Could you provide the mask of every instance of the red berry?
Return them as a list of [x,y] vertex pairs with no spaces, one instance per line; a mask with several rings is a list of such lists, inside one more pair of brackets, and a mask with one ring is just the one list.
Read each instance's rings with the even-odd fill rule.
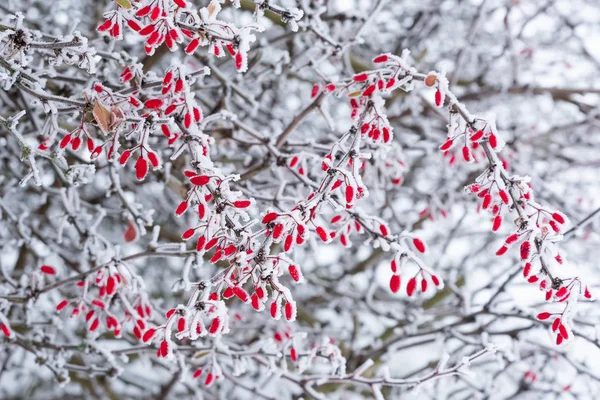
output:
[[564,217],[559,213],[557,212],[555,213],[553,213],[552,216],[553,219],[560,224],[563,224],[565,221]]
[[55,275],[56,273],[56,271],[54,267],[46,265],[42,265],[40,269],[41,272],[48,275]]
[[390,280],[390,289],[393,293],[397,293],[399,291],[401,283],[401,277],[398,275],[392,275],[391,279]]
[[426,249],[424,242],[418,238],[414,238],[413,241],[414,246],[416,247],[419,252],[423,253],[427,250]]
[[293,265],[291,265],[288,267],[288,271],[291,277],[294,281],[299,282],[301,279],[301,275],[299,270],[297,266]]
[[472,141],[478,141],[482,137],[484,133],[483,130],[479,130],[474,134],[470,137],[471,142]]
[[407,286],[407,294],[409,297],[413,295],[415,291],[417,282],[416,283],[416,278],[411,278],[408,283]]
[[505,254],[508,249],[508,247],[504,245],[496,252],[497,257],[498,256],[503,256],[501,255]]
[[324,228],[320,227],[315,228],[318,235],[323,242],[327,242],[329,237],[328,236],[328,235]]
[[188,207],[188,202],[186,201],[184,201],[180,203],[175,212],[177,216],[179,216],[183,214],[187,209]]
[[162,107],[163,105],[163,100],[161,99],[149,99],[151,100],[147,100],[144,104],[146,108],[151,109],[158,109]]
[[542,312],[537,315],[537,318],[540,320],[544,320],[548,319],[551,315],[550,313],[546,312]]
[[250,206],[251,205],[251,201],[249,200],[238,200],[234,202],[234,207],[239,208],[246,208]]
[[197,186],[201,186],[205,185],[210,181],[210,177],[205,175],[197,175],[190,178],[190,182],[195,185]]
[[528,259],[530,253],[530,249],[531,247],[529,242],[527,241],[526,241],[522,243],[520,249],[520,255],[522,260],[524,260]]
[[448,139],[445,143],[440,146],[440,150],[445,151],[449,150],[452,146],[453,145],[453,141],[452,139]]
[[497,231],[500,227],[502,222],[502,217],[499,215],[497,215],[494,219],[493,224],[493,228],[492,226],[493,231]]
[[110,20],[106,20],[106,21],[97,27],[97,30],[101,32],[108,31],[112,26],[112,21]]
[[440,91],[438,89],[435,94],[435,103],[438,107],[442,105],[442,95]]
[[136,174],[136,178],[139,180],[143,180],[147,174],[148,172],[148,164],[146,160],[142,157],[139,157],[136,162],[135,166]]
[[57,312],[60,311],[66,307],[69,303],[69,301],[67,300],[63,300],[56,306],[56,310]]

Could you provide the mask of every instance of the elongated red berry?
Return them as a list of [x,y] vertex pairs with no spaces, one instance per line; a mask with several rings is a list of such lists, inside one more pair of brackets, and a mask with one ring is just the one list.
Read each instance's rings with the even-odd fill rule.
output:
[[313,98],[317,96],[319,92],[320,88],[319,85],[315,84],[312,88],[311,93],[311,98]]
[[493,225],[492,229],[493,231],[497,231],[500,227],[502,222],[502,218],[500,215],[496,215],[493,221]]
[[541,320],[545,320],[549,318],[550,318],[551,314],[547,312],[542,312],[537,315],[537,319]]
[[371,85],[363,92],[363,96],[367,97],[374,93],[376,86],[375,85]]
[[182,238],[183,240],[187,240],[194,236],[195,232],[195,229],[191,228],[189,228],[182,234]]
[[417,238],[413,238],[413,243],[416,248],[419,252],[423,253],[427,250],[426,249],[424,242],[421,239]]
[[297,266],[295,265],[291,265],[288,267],[288,271],[291,277],[294,281],[299,282],[301,278],[301,275],[299,270]]
[[279,310],[279,306],[278,302],[273,301],[275,302],[271,303],[270,310],[270,314],[272,318],[276,319],[278,316],[280,311]]
[[146,108],[151,109],[158,109],[162,107],[163,105],[164,104],[162,99],[149,99],[151,100],[147,100],[144,104]]
[[316,229],[316,231],[318,235],[323,242],[327,242],[329,237],[328,236],[328,235],[324,228],[323,228],[319,226]]
[[388,236],[388,232],[389,233],[387,228],[386,225],[382,224],[381,223],[379,227],[380,233],[384,236]]
[[273,238],[277,239],[280,238],[283,233],[284,226],[282,225],[284,224],[276,224],[274,229],[273,230]]
[[509,203],[509,197],[506,191],[502,190],[500,190],[499,193],[499,195],[504,203],[507,204]]
[[197,175],[190,178],[190,182],[195,185],[197,186],[201,186],[205,185],[210,181],[210,177],[205,175]]
[[218,317],[214,319],[213,320],[209,329],[209,331],[211,334],[215,334],[220,329],[221,325],[220,319]]
[[559,331],[561,336],[562,336],[566,339],[570,338],[567,330],[564,324],[561,323],[559,326]]
[[125,150],[122,154],[119,160],[119,162],[121,165],[125,165],[130,157],[132,153],[131,150]]
[[182,201],[177,208],[175,212],[177,216],[179,216],[181,215],[187,210],[188,206],[188,202],[186,201]]
[[531,271],[531,263],[527,262],[527,264],[526,262],[523,269],[523,273],[524,277],[528,277]]
[[258,311],[260,308],[260,304],[258,295],[255,292],[251,297],[251,305],[254,309]]
[[522,243],[520,247],[520,255],[522,260],[524,260],[528,259],[530,252],[531,245],[530,244],[528,241],[526,241]]
[[101,32],[108,31],[112,26],[112,22],[111,20],[107,20],[97,27],[97,30]]
[[483,200],[482,207],[483,209],[487,209],[491,203],[492,199],[491,195],[489,193],[485,195]]
[[234,207],[239,208],[246,208],[250,206],[251,205],[251,201],[249,200],[238,200],[234,202]]
[[292,246],[293,242],[293,236],[292,234],[288,234],[284,242],[284,250],[285,252],[289,252]]
[[438,89],[435,94],[435,103],[438,107],[442,105],[442,95],[440,91]]
[[297,361],[298,358],[296,349],[293,346],[290,350],[290,357],[294,362]]
[[501,256],[507,252],[508,248],[507,246],[503,245],[496,253],[497,256]]
[[148,342],[151,341],[154,336],[155,332],[155,329],[151,328],[144,333],[142,339],[144,342]]
[[289,302],[285,304],[285,316],[288,321],[292,320],[294,318],[295,312],[295,307],[293,303]]
[[69,303],[69,301],[67,300],[62,300],[56,307],[56,311],[58,312],[65,308]]
[[98,328],[99,324],[99,319],[97,318],[95,318],[91,324],[89,330],[93,332],[94,331]]
[[248,302],[249,296],[247,292],[241,287],[237,286],[236,285],[233,289],[234,294],[243,302],[245,303]]
[[47,265],[42,265],[40,269],[41,272],[48,275],[56,275],[56,271],[54,267]]
[[453,140],[451,139],[449,139],[440,146],[440,150],[445,151],[446,151],[451,148],[453,144]]
[[6,337],[12,337],[12,332],[10,328],[5,324],[0,324],[0,329]]
[[163,340],[160,344],[159,350],[160,354],[160,356],[164,357],[168,357],[167,356],[169,352],[169,345],[167,341],[165,340]]
[[131,19],[127,21],[128,26],[133,30],[137,32],[139,32],[141,29],[141,27],[135,20]]
[[477,132],[473,134],[470,138],[471,141],[477,141],[481,139],[484,133],[483,130],[478,130]]
[[407,294],[408,296],[412,296],[414,293],[417,285],[416,278],[411,278],[408,283],[407,286]]
[[116,280],[114,276],[110,276],[107,280],[106,289],[106,293],[109,295],[111,295],[115,293],[116,289]]
[[147,174],[148,172],[148,165],[147,161],[143,157],[139,157],[136,162],[135,166],[136,174],[136,178],[139,180],[143,180]]
[[156,153],[152,152],[148,152],[148,158],[153,167],[155,168],[159,166],[159,161],[157,156]]
[[554,319],[552,326],[552,330],[555,331],[558,329],[561,324],[561,319],[557,317],[557,318]]
[[401,277],[398,275],[392,275],[391,279],[390,280],[390,289],[393,293],[397,293],[399,291],[401,283]]
[[468,147],[467,146],[463,146],[462,151],[463,159],[467,162],[469,162],[471,160],[470,151]]
[[352,186],[347,186],[345,192],[346,202],[350,204],[351,203],[353,202],[354,198],[354,187]]
[[553,213],[552,216],[553,219],[560,224],[563,224],[565,221],[564,217],[559,213],[557,212],[555,213]]
[[263,217],[262,222],[263,224],[267,224],[273,221],[277,218],[278,214],[274,212],[269,212],[271,213],[268,213]]
[[518,237],[518,234],[514,233],[514,234],[509,235],[506,240],[505,239],[506,244],[511,244],[517,241]]

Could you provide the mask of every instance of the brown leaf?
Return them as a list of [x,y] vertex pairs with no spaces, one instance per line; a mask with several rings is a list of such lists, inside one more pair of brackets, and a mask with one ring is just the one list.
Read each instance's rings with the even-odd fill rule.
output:
[[125,118],[123,113],[120,109],[116,107],[112,109],[112,113],[110,127],[111,130],[118,126],[123,120]]
[[93,114],[96,121],[101,130],[105,134],[109,134],[113,119],[113,113],[99,101],[95,101],[93,108]]

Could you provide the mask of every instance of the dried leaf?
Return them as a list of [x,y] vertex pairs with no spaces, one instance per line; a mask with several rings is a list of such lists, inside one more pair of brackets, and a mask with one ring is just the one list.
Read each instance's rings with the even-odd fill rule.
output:
[[113,113],[99,101],[96,101],[93,106],[93,114],[95,119],[101,130],[105,134],[109,134],[111,126],[113,122]]
[[116,3],[121,7],[126,9],[130,9],[132,6],[131,2],[128,0],[115,0]]
[[118,108],[113,108],[111,114],[111,118],[110,127],[111,131],[113,129],[121,123],[125,117],[122,111]]
[[198,352],[194,354],[193,359],[197,359],[196,360],[204,357],[210,354],[210,352],[205,351],[203,352]]
[[209,17],[212,17],[216,15],[220,10],[220,5],[217,1],[213,0],[207,7]]

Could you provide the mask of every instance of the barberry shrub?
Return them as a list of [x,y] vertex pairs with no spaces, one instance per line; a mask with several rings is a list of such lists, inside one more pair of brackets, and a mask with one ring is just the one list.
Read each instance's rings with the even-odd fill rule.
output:
[[598,193],[598,60],[589,47],[600,38],[596,23],[599,6],[582,0],[549,2],[384,2],[161,0],[19,0],[0,5],[0,330],[0,398],[151,398],[378,399],[420,396],[439,399],[562,396],[590,399],[599,389],[597,312],[592,303],[596,276]]

